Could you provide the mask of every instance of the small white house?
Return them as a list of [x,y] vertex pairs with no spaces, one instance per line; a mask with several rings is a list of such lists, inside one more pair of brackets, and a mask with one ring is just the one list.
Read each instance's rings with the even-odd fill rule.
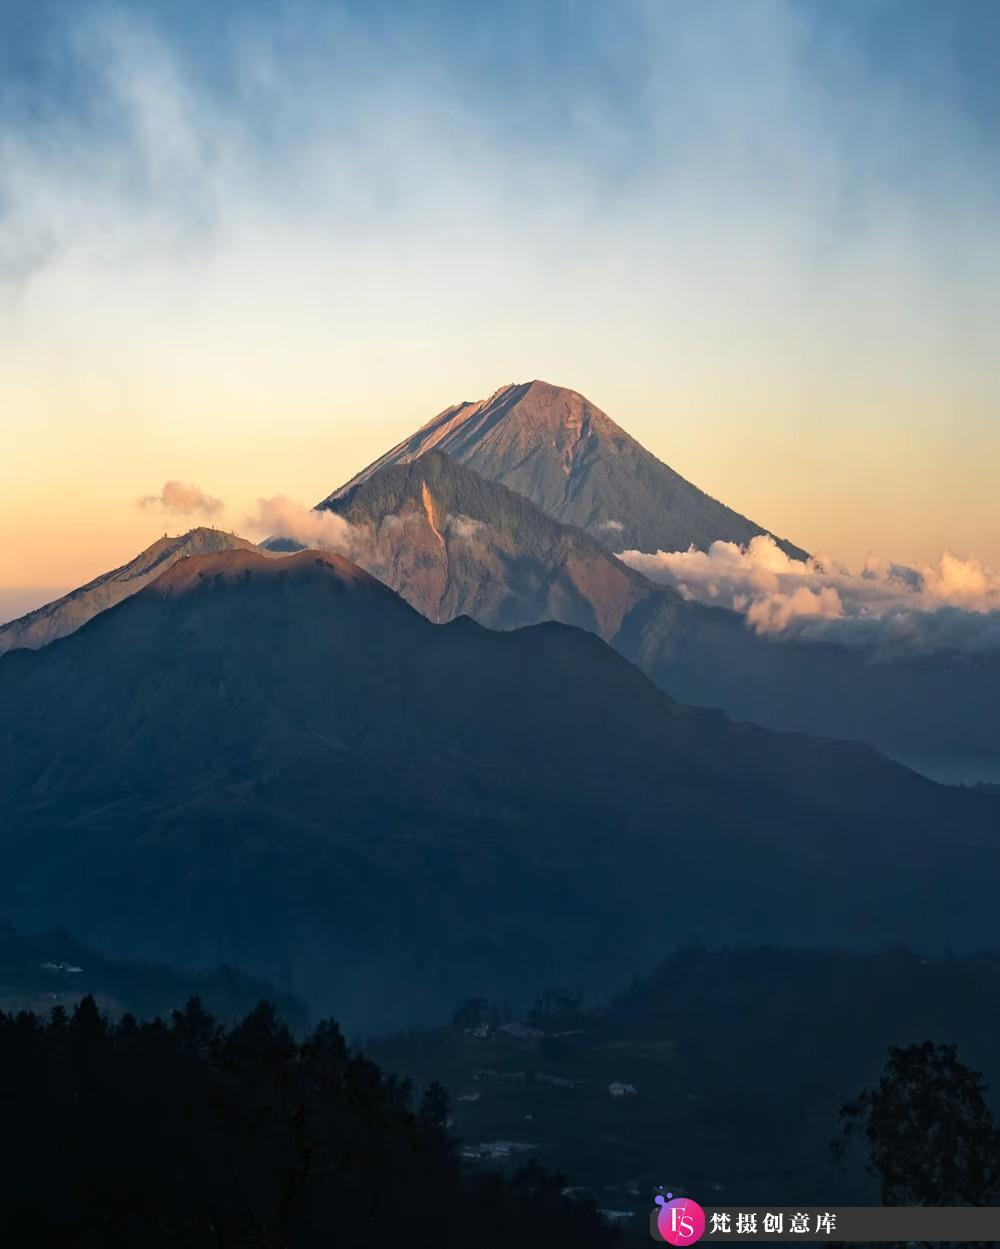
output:
[[512,1154],[531,1151],[539,1147],[535,1144],[513,1141],[500,1140],[492,1142],[481,1142],[479,1146],[480,1158],[501,1159],[509,1158]]
[[541,1038],[545,1035],[544,1031],[538,1028],[532,1027],[518,1021],[511,1021],[500,1026],[496,1031],[522,1040],[528,1040]]
[[634,1085],[616,1081],[609,1084],[608,1088],[609,1094],[613,1097],[618,1098],[630,1096],[637,1096],[637,1090]]

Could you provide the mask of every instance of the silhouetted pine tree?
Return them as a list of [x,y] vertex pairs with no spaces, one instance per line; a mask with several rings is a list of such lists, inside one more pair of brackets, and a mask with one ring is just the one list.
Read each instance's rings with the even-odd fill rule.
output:
[[69,1017],[58,1007],[47,1020],[31,1014],[0,1015],[0,1222],[6,1243],[74,1245],[75,1249],[230,1249],[309,1249],[334,1245],[373,1249],[404,1244],[413,1249],[497,1249],[515,1242],[522,1249],[567,1245],[603,1249],[617,1241],[592,1207],[571,1203],[560,1195],[564,1181],[533,1164],[511,1177],[465,1174],[447,1129],[448,1103],[444,1089],[433,1084],[414,1109],[410,1084],[385,1074],[369,1058],[350,1052],[336,1024],[326,1021],[301,1043],[264,1002],[233,1028],[222,1028],[195,998],[168,1020],[109,1022],[86,997]]

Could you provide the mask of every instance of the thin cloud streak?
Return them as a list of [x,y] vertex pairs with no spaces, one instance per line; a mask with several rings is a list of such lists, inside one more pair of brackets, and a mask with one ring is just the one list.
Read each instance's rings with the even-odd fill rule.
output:
[[138,500],[138,506],[145,509],[152,508],[159,508],[165,512],[178,515],[201,515],[207,517],[218,516],[225,508],[223,500],[210,495],[193,483],[187,483],[177,480],[167,480],[159,494],[144,496]]

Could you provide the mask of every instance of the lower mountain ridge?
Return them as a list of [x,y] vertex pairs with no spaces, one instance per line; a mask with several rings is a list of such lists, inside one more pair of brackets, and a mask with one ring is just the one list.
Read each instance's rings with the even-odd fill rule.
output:
[[206,527],[198,527],[178,536],[163,536],[126,564],[102,575],[65,595],[19,618],[0,625],[0,654],[15,648],[37,649],[76,630],[96,615],[137,592],[168,569],[179,559],[230,549],[255,549],[254,544],[227,532]]
[[0,910],[23,926],[62,925],[103,952],[194,968],[230,963],[300,996],[314,1012],[333,1011],[354,1030],[440,1016],[470,991],[517,999],[547,984],[617,985],[687,939],[967,949],[994,945],[1000,860],[995,797],[936,785],[860,746],[768,732],[676,704],[594,635],[556,624],[492,633],[464,617],[436,626],[347,559],[308,550],[282,558],[235,550],[181,560],[141,592],[41,651],[17,650],[0,659]]
[[445,621],[466,613],[490,628],[510,628],[553,619],[596,632],[681,702],[720,708],[731,716],[778,729],[864,741],[884,751],[947,772],[950,760],[972,759],[986,776],[1000,775],[1000,663],[995,655],[923,654],[887,657],[863,647],[790,641],[754,633],[737,613],[683,599],[674,588],[655,584],[611,555],[594,536],[550,518],[524,497],[433,450],[414,461],[386,465],[324,504],[351,524],[351,556],[432,620]]
[[308,1026],[308,1017],[299,1002],[266,983],[248,979],[233,969],[224,967],[207,970],[197,975],[181,974],[168,966],[111,961],[62,932],[21,933],[8,921],[0,921],[0,1012],[13,1016],[25,1010],[45,1015],[56,1007],[69,1011],[86,995],[92,996],[100,1009],[112,1017],[133,1016],[147,1019],[180,1008],[195,996],[210,1010],[229,1022],[243,1016],[263,999],[274,1003],[290,1025],[301,1031]]

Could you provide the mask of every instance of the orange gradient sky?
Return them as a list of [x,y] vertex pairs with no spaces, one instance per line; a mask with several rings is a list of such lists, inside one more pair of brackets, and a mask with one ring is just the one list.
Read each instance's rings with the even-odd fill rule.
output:
[[344,70],[276,41],[263,18],[198,61],[179,32],[130,10],[89,10],[64,38],[87,91],[87,109],[48,95],[46,110],[0,111],[0,514],[0,615],[9,615],[126,560],[155,537],[199,522],[136,505],[171,479],[195,482],[227,505],[215,522],[240,530],[259,497],[280,494],[312,504],[441,408],[535,376],[581,391],[667,463],[714,496],[808,549],[860,565],[869,551],[906,563],[932,562],[946,549],[1000,568],[1000,208],[996,162],[955,95],[877,68],[844,37],[820,67],[805,5],[724,6],[726,21],[705,21],[705,6],[629,7],[634,19],[549,65],[544,97],[529,72],[509,95],[469,82],[455,68],[461,48],[427,28],[391,40],[346,18],[311,35]]

